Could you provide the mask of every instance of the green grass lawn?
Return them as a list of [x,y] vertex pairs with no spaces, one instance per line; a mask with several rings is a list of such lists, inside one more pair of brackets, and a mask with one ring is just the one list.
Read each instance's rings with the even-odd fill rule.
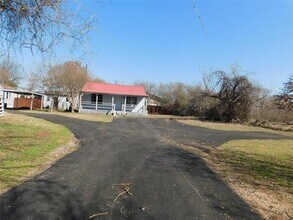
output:
[[279,186],[288,188],[293,194],[293,140],[237,140],[231,141],[223,145],[216,153],[219,158],[230,166],[234,172],[239,173],[246,174],[258,180],[265,181],[271,184],[275,184]]
[[66,127],[43,120],[22,115],[6,114],[5,116],[0,118],[0,192],[17,185],[42,167],[48,158],[50,153],[58,147],[66,145],[73,136],[71,132]]

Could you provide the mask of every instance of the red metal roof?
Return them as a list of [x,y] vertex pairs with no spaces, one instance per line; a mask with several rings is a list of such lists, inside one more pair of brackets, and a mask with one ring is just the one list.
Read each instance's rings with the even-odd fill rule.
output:
[[149,95],[147,95],[144,87],[142,86],[119,85],[117,84],[99,83],[95,82],[87,82],[82,89],[82,92],[91,93],[109,94],[120,95],[140,96],[148,97],[147,96]]

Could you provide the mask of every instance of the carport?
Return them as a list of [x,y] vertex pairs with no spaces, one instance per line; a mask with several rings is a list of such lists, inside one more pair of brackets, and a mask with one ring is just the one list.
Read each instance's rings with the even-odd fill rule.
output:
[[[1,90],[3,99],[3,103],[4,109],[9,108],[15,109],[19,109],[26,108],[32,110],[39,109],[43,109],[44,95],[40,93],[33,92],[20,90],[2,88]],[[8,107],[8,103],[10,104]]]

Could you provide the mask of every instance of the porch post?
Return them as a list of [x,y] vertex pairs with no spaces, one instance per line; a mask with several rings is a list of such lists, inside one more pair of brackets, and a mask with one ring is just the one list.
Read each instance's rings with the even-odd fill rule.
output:
[[44,96],[42,94],[41,96],[41,111],[43,108],[43,100]]
[[[19,99],[18,96],[18,92],[17,95],[17,110],[18,108],[18,103]],[[13,108],[15,108],[14,106]],[[13,105],[14,105],[14,104],[13,103]]]
[[34,109],[33,108],[33,99],[34,97],[32,93],[31,97],[31,101],[30,110]]
[[145,104],[144,109],[144,113],[147,113],[147,109],[148,99],[149,98],[145,97]]
[[113,109],[114,101],[114,96],[112,96],[112,103],[111,107],[112,111],[115,111],[115,109]]
[[96,111],[97,109],[98,99],[98,95],[96,93]]
[[81,93],[79,97],[79,113],[82,107],[82,103],[81,105],[83,93]]
[[125,96],[124,103],[124,112],[126,112],[126,102],[127,96]]

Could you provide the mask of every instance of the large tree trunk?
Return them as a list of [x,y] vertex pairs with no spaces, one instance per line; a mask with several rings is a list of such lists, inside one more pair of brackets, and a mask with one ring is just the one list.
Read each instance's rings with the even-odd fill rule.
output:
[[73,96],[74,95],[69,96],[69,101],[72,114],[74,111],[74,103],[75,105],[74,101]]
[[53,112],[54,106],[54,99],[55,98],[51,97],[51,103],[50,101],[49,111],[52,112]]

